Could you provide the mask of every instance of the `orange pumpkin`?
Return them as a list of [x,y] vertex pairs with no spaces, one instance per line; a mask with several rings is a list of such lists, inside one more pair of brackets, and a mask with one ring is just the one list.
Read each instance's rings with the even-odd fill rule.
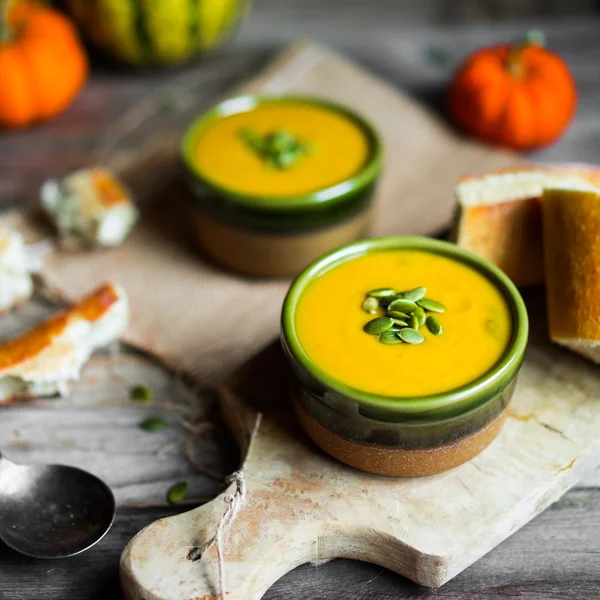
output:
[[75,28],[69,20],[59,12],[31,1],[15,2],[4,0],[0,5],[3,11],[0,23],[0,125],[6,127],[20,127],[51,118],[66,108],[84,84],[87,77],[88,61]]
[[565,62],[558,56],[543,47],[540,42],[531,39],[518,46],[508,44],[484,48],[472,54],[459,68],[450,85],[447,99],[449,113],[458,126],[471,135],[493,144],[523,150],[527,150],[546,145],[556,140],[564,132],[574,115],[577,103],[577,91],[571,74]]

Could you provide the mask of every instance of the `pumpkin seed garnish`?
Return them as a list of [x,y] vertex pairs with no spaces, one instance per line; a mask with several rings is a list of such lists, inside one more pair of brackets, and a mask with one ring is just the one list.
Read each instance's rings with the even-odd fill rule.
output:
[[405,313],[400,311],[388,310],[387,312],[387,316],[398,319],[408,319],[409,315]]
[[402,292],[402,296],[406,299],[415,302],[421,299],[425,296],[426,291],[425,287],[421,286],[408,291]]
[[435,316],[431,315],[426,318],[426,324],[427,328],[432,334],[437,336],[443,334],[443,326]]
[[379,301],[374,297],[367,297],[364,301],[362,305],[363,310],[370,314],[376,314],[377,310],[379,307]]
[[393,319],[389,317],[378,317],[368,322],[363,328],[365,332],[372,335],[376,335],[384,332],[390,329],[394,324]]
[[410,315],[408,322],[408,327],[417,330],[419,329],[419,322],[417,318],[414,314],[414,313]]
[[152,400],[153,395],[152,390],[149,386],[145,385],[137,385],[131,389],[130,394],[131,399],[140,402],[147,402]]
[[401,298],[395,300],[388,305],[388,310],[404,312],[405,314],[409,314],[413,312],[418,306],[413,301]]
[[438,302],[427,298],[423,298],[416,303],[422,308],[427,311],[439,313],[443,313],[446,310],[444,306]]
[[398,292],[393,288],[377,288],[368,292],[361,308],[370,314],[376,314],[381,308],[385,312],[385,316],[376,317],[365,324],[363,330],[368,334],[377,336],[381,343],[390,345],[405,342],[409,344],[422,344],[426,338],[419,330],[425,326],[431,334],[437,336],[443,333],[442,323],[433,315],[427,315],[428,312],[443,313],[446,309],[442,304],[425,296],[426,289],[423,285],[403,292]]
[[189,489],[188,481],[179,481],[172,486],[169,490],[167,496],[168,501],[172,504],[175,504],[183,500],[187,494]]
[[379,341],[384,344],[393,345],[402,343],[402,340],[398,336],[400,332],[396,332],[389,330],[382,333],[379,337]]
[[379,299],[380,305],[385,308],[389,306],[392,302],[398,299],[400,299],[399,295],[395,294],[394,295],[388,296],[383,297]]
[[383,298],[387,296],[394,296],[396,293],[393,288],[378,288],[367,292],[367,297],[378,298]]
[[394,325],[401,327],[405,327],[408,326],[408,321],[402,320],[404,319],[393,318]]
[[416,317],[418,328],[422,327],[425,325],[426,317],[425,311],[419,306],[418,305],[414,312],[413,310],[412,316]]
[[312,149],[308,144],[304,143],[297,137],[293,134],[285,130],[277,130],[261,135],[250,129],[242,129],[239,133],[241,139],[245,142],[246,146],[256,154],[262,160],[267,164],[280,170],[288,169],[302,157],[310,153]]
[[163,419],[156,417],[150,417],[141,422],[138,426],[143,430],[149,432],[155,432],[163,429],[167,425]]
[[401,340],[410,344],[419,344],[425,341],[425,337],[421,333],[415,329],[411,328],[403,328],[398,334]]

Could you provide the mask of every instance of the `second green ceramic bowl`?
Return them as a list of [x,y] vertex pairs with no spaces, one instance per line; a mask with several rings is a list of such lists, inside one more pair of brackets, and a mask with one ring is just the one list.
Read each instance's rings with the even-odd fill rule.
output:
[[[382,143],[375,129],[369,122],[349,108],[318,98],[303,96],[241,96],[226,100],[215,106],[192,123],[183,136],[181,147],[181,155],[189,186],[194,196],[192,210],[200,243],[218,261],[236,270],[254,275],[277,276],[295,275],[319,255],[363,235],[367,226],[375,186],[382,167]],[[314,192],[285,198],[265,195],[245,195],[216,184],[195,166],[193,158],[194,145],[205,130],[221,118],[252,110],[258,107],[282,102],[315,105],[338,113],[354,123],[364,132],[369,144],[369,153],[365,164],[350,178]]]
[[[517,289],[507,276],[489,262],[450,243],[423,237],[398,236],[360,241],[333,251],[312,264],[297,277],[289,290],[283,306],[281,325],[282,346],[292,369],[297,407],[323,430],[323,436],[329,435],[340,446],[344,441],[380,450],[426,451],[443,448],[467,439],[487,427],[504,413],[512,394],[517,375],[523,360],[528,338],[528,318],[524,303]],[[315,279],[338,264],[368,253],[391,250],[419,250],[440,254],[465,264],[478,271],[491,281],[504,296],[511,311],[513,326],[512,338],[499,362],[490,370],[468,385],[435,395],[419,397],[390,397],[373,394],[352,388],[321,370],[304,351],[296,333],[295,322],[296,308],[304,290]],[[352,463],[347,451],[341,452],[344,462]],[[385,466],[373,472],[387,474]],[[327,451],[335,452],[328,443]],[[309,431],[314,440],[314,431]]]

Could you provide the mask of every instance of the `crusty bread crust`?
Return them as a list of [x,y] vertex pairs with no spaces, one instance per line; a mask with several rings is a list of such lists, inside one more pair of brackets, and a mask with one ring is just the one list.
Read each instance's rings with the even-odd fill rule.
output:
[[550,189],[543,192],[543,236],[545,252],[545,268],[549,331],[551,340],[565,346],[595,362],[600,362],[600,193]]
[[456,187],[458,210],[455,241],[459,245],[489,260],[498,266],[519,286],[541,283],[544,279],[541,220],[541,195],[545,187],[555,187],[585,190],[600,189],[600,168],[583,166],[555,167],[532,165],[498,170],[481,175],[461,177]]
[[40,323],[20,336],[0,344],[0,376],[9,371],[17,365],[31,359],[53,343],[75,319],[84,319],[90,321],[95,321],[101,318],[116,301],[120,299],[120,295],[113,283],[106,283],[85,298],[68,308]]

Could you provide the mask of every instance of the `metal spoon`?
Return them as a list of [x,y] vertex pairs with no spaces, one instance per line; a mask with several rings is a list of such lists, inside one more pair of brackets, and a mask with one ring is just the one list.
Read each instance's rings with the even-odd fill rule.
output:
[[13,463],[0,453],[0,539],[16,551],[32,557],[50,559],[67,557],[82,552],[97,543],[109,530],[115,518],[115,499],[109,487],[94,475],[77,468],[58,465],[22,465]]

